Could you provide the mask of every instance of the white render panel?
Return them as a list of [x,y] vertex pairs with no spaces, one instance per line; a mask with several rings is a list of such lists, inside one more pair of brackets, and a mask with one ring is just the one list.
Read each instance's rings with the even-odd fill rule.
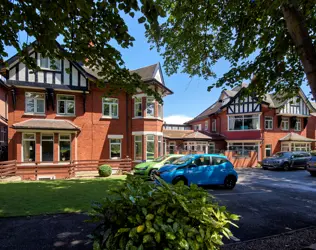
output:
[[25,78],[25,74],[26,68],[24,63],[19,63],[19,73],[18,71],[19,77],[19,81],[23,81],[27,80]]
[[76,68],[74,67],[72,67],[72,86],[78,86],[78,72]]
[[30,69],[28,69],[28,81],[31,82],[35,82],[35,74],[30,72],[32,72],[32,70]]
[[44,83],[44,72],[40,71],[38,73],[38,82],[43,83]]
[[302,115],[309,115],[309,110],[306,104],[302,98],[299,98],[299,101],[295,104],[294,104],[297,97],[294,97],[286,102],[282,108],[281,108],[279,113],[281,114],[285,114]]
[[16,80],[16,68],[12,68],[9,72],[9,80]]
[[80,75],[80,86],[82,86],[86,87],[86,81],[85,77],[81,74]]
[[161,77],[160,70],[157,70],[157,71],[154,78],[161,83],[162,83],[162,81]]
[[69,85],[69,75],[66,71],[67,68],[69,68],[69,62],[68,60],[64,60],[64,85]]
[[52,84],[53,82],[53,73],[51,72],[47,72],[46,75],[46,83]]
[[55,84],[60,85],[61,83],[61,74],[60,73],[56,73],[55,76]]

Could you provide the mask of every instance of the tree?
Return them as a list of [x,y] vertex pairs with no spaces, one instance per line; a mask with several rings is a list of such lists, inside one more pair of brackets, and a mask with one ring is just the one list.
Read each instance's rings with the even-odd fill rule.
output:
[[299,86],[307,79],[313,96],[316,100],[316,51],[315,47],[316,17],[316,6],[314,0],[266,0],[262,1],[252,0],[235,1],[231,0],[199,0],[195,1],[187,0],[180,1],[166,0],[159,0],[158,4],[162,6],[168,17],[161,23],[159,36],[152,30],[147,32],[150,41],[157,45],[165,61],[165,68],[168,75],[181,71],[192,76],[196,75],[208,79],[216,76],[212,68],[221,58],[230,61],[231,68],[213,84],[208,88],[209,92],[213,87],[233,87],[240,84],[244,79],[252,79],[248,92],[255,92],[262,97],[265,93],[274,91],[283,94],[285,98],[295,95]]
[[[131,75],[126,67],[119,51],[110,44],[114,42],[123,48],[132,47],[134,39],[128,32],[128,28],[122,16],[125,14],[134,17],[136,12],[139,16],[138,23],[144,23],[146,28],[158,32],[158,17],[164,16],[162,9],[151,0],[141,0],[140,2],[136,0],[111,0],[107,1],[97,0],[50,0],[46,1],[40,0],[3,0],[1,3],[0,22],[1,20],[0,33],[1,40],[0,47],[0,60],[4,65],[3,58],[8,55],[5,51],[5,46],[13,46],[26,64],[34,70],[38,69],[35,60],[28,56],[29,42],[20,43],[19,38],[20,31],[26,32],[27,37],[35,38],[36,42],[32,44],[35,50],[52,59],[59,59],[66,58],[73,61],[79,61],[84,62],[88,66],[96,69],[99,73],[100,79],[99,83],[104,86],[103,82],[111,82],[108,86],[109,91],[115,91],[123,89],[129,93],[134,93],[138,87],[146,91],[150,94],[156,94],[148,88],[148,86],[140,81],[140,77],[136,74]],[[63,41],[60,48],[56,42],[57,37],[62,37]]]

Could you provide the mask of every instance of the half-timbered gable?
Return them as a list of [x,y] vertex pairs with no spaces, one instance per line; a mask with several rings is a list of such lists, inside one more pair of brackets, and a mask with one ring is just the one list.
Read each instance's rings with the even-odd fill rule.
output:
[[247,96],[243,97],[243,96],[238,95],[228,104],[227,109],[227,113],[230,114],[250,113],[262,112],[261,111],[261,105],[255,97]]
[[292,98],[286,101],[285,104],[280,107],[277,111],[278,114],[283,115],[288,115],[305,116],[309,116],[310,114],[310,107],[308,106],[306,101],[304,97],[304,99],[299,95],[297,96]]

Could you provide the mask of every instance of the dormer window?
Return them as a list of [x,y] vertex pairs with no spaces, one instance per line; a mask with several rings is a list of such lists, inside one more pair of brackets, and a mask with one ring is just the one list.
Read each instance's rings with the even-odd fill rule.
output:
[[54,64],[49,58],[40,56],[40,68],[44,69],[55,70],[61,70],[61,61],[59,59],[55,59]]

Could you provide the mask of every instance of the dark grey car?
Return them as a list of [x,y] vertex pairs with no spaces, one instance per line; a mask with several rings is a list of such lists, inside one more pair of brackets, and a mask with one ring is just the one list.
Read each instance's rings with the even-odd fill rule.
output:
[[282,169],[287,171],[291,169],[292,168],[297,168],[302,167],[306,169],[307,165],[307,162],[311,159],[311,155],[309,153],[305,152],[301,152],[295,151],[297,152],[279,152],[274,155],[271,157],[263,159],[262,164],[262,168],[266,170],[267,169]]

